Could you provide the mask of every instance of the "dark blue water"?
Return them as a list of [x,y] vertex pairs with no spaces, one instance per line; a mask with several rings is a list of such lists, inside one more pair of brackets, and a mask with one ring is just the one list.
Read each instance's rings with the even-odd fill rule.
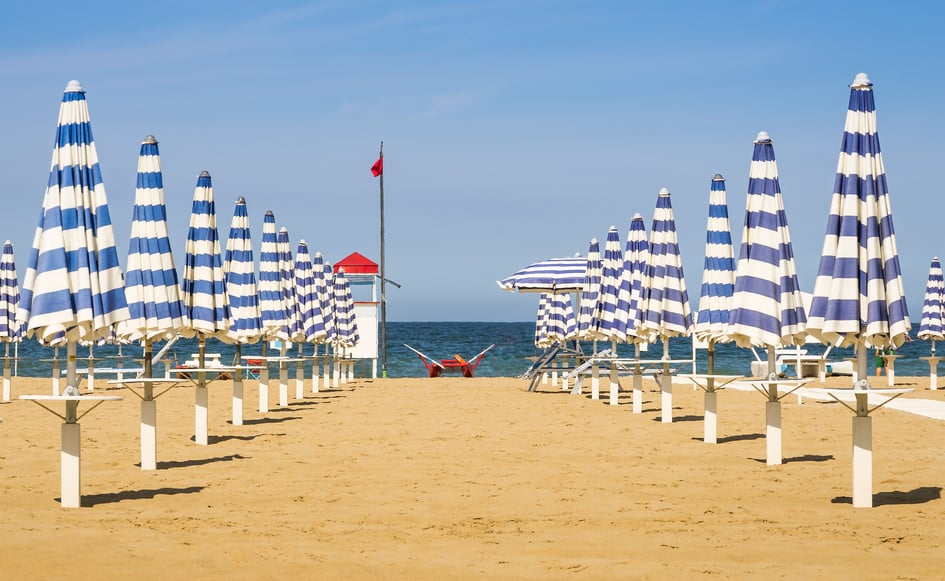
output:
[[[534,323],[456,322],[389,322],[388,326],[388,376],[393,377],[423,377],[427,373],[418,356],[403,346],[404,342],[435,359],[448,359],[458,353],[468,360],[494,342],[496,346],[487,353],[476,371],[476,376],[497,377],[518,376],[527,369],[538,352],[533,343]],[[19,375],[48,377],[52,363],[41,360],[53,357],[53,349],[40,347],[33,340],[20,344]],[[906,342],[898,352],[901,356],[896,362],[896,372],[900,375],[922,376],[929,373],[928,364],[917,357],[929,355],[930,345],[924,341]],[[738,348],[730,344],[716,346],[716,373],[749,374],[753,356],[750,350]],[[171,360],[184,361],[197,351],[197,340],[180,339],[170,350]],[[686,338],[670,339],[670,354],[673,359],[692,359],[691,342]],[[94,356],[104,358],[95,365],[111,367],[117,364],[118,348],[106,345],[94,347]],[[208,341],[207,352],[221,353],[224,363],[232,360],[234,347],[216,341]],[[124,367],[134,365],[132,358],[140,356],[140,346],[123,346]],[[833,348],[828,360],[840,360],[854,356],[851,349]],[[662,345],[652,345],[642,357],[658,359],[662,356]],[[697,356],[698,372],[706,371],[705,350],[699,350]],[[88,349],[80,346],[78,350],[79,366],[87,365]],[[817,343],[803,346],[811,354],[822,354],[825,348]],[[261,349],[258,344],[244,347],[243,355],[258,354]],[[632,356],[632,347],[620,344],[617,350],[621,356]],[[370,365],[362,364],[357,369],[358,376],[370,376]],[[583,344],[584,352],[591,353],[591,344]],[[312,354],[312,346],[305,346],[305,354]],[[60,357],[64,358],[64,349],[60,349]],[[157,343],[155,352],[162,346]],[[939,351],[945,353],[945,346]]]

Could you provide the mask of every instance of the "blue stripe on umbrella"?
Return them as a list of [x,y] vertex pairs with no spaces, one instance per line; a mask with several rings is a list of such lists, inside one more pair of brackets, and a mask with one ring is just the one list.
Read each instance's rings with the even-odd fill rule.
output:
[[2,253],[0,257],[0,342],[16,342],[22,338],[22,325],[18,324],[16,318],[17,306],[20,300],[20,295],[13,246],[9,240],[4,243]]
[[180,286],[167,230],[165,198],[158,143],[154,136],[149,135],[142,141],[138,159],[138,169],[125,284],[125,290],[131,318],[119,326],[118,333],[124,339],[149,341],[171,339],[177,335],[183,323]]
[[668,189],[663,188],[659,194],[654,214],[649,247],[649,254],[641,299],[641,323],[638,335],[652,342],[658,337],[664,340],[674,336],[689,335],[692,327],[692,319],[679,249],[674,217]]
[[356,346],[360,339],[355,315],[353,298],[348,281],[344,275],[343,269],[339,269],[335,274],[333,279],[335,323],[336,329],[335,346],[342,348],[350,348]]
[[578,255],[574,257],[554,258],[535,263],[525,267],[497,283],[503,290],[517,290],[521,292],[581,292],[584,283],[587,264],[586,260]]
[[274,338],[277,334],[286,324],[286,315],[282,295],[275,218],[271,211],[267,211],[264,217],[261,244],[259,270],[259,296],[264,338]]
[[589,246],[588,255],[585,264],[585,275],[582,288],[579,305],[577,336],[580,339],[595,339],[595,329],[593,328],[594,316],[597,306],[601,289],[602,265],[598,240],[592,239]]
[[77,81],[70,81],[63,95],[49,177],[44,197],[43,208],[35,235],[22,288],[18,322],[26,326],[27,333],[45,345],[67,341],[94,340],[108,335],[116,324],[129,318],[122,277],[107,200],[90,123],[85,92]]
[[288,232],[286,228],[281,228],[277,236],[277,248],[283,308],[285,312],[285,324],[275,336],[285,341],[292,342],[299,341],[301,335],[299,306],[296,289],[296,281],[290,241]]
[[237,198],[227,241],[224,262],[225,287],[230,314],[230,327],[228,333],[230,340],[239,344],[256,343],[262,334],[262,323],[257,285],[255,274],[255,267],[247,207],[244,197]]
[[626,333],[628,337],[636,337],[642,321],[641,317],[642,313],[640,309],[646,266],[649,260],[649,244],[647,238],[644,219],[638,212],[631,220],[624,253],[624,267],[620,291],[621,303],[626,303],[628,315]]
[[694,328],[694,335],[700,341],[726,342],[730,340],[729,329],[729,318],[734,290],[735,272],[735,264],[724,178],[717,174],[711,182],[704,268],[697,321]]
[[847,346],[862,343],[867,347],[893,345],[898,347],[907,339],[911,324],[909,320],[892,216],[878,135],[872,84],[867,76],[861,72],[852,83],[849,104],[825,239],[812,299],[809,330],[823,341]]
[[945,286],[941,264],[936,256],[930,264],[927,286],[925,294],[919,331],[916,336],[921,340],[930,340],[932,344],[932,353],[935,353],[935,341],[945,340],[945,290]]
[[307,243],[303,239],[298,244],[295,263],[295,285],[299,311],[300,342],[313,343],[320,339],[324,329],[324,324],[321,314],[321,307],[315,284],[315,280],[312,260]]
[[737,266],[730,321],[732,337],[740,347],[752,346],[778,347],[803,343],[805,325],[807,320],[797,279],[792,247],[778,179],[778,172],[772,141],[766,132],[760,132],[755,142],[750,172],[745,221]]
[[183,300],[183,326],[180,334],[187,336],[214,337],[228,341],[229,313],[224,285],[224,278],[220,244],[217,227],[211,175],[205,170],[198,177],[195,189],[186,245],[185,267],[182,280]]

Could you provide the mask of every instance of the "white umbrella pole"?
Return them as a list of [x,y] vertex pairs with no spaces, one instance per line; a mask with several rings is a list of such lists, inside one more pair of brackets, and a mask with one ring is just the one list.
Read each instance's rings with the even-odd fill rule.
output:
[[[140,436],[141,470],[156,470],[156,401],[153,396],[153,384],[146,382],[143,386],[144,395],[140,405],[141,413]],[[151,378],[153,369],[152,364],[152,344],[150,339],[144,339],[144,378]]]
[[591,378],[592,396],[592,400],[598,400],[600,396],[599,373],[599,365],[597,359],[597,355],[598,351],[597,346],[597,340],[595,339],[592,344],[593,357],[595,358],[592,364],[592,380]]
[[[66,401],[66,413],[65,420],[61,427],[61,505],[65,508],[77,508],[81,506],[81,497],[80,493],[81,475],[80,463],[81,457],[81,429],[78,423],[77,412],[78,400]],[[70,340],[67,344],[67,384],[66,395],[78,395],[78,390],[74,391],[76,374],[76,341]]]
[[10,354],[10,343],[7,341],[5,348],[5,358],[3,376],[2,401],[9,402],[11,398],[11,370],[9,352]]
[[[640,363],[636,363],[634,367],[633,386],[632,385],[633,392],[632,409],[633,413],[637,414],[642,413],[642,367]],[[634,357],[638,362],[640,358],[640,343],[634,343]]]
[[258,387],[259,393],[258,412],[266,414],[269,410],[269,373],[267,357],[267,346],[268,340],[264,337],[262,340],[262,349],[261,353],[262,361],[262,367],[259,373]]
[[288,407],[288,368],[287,363],[285,360],[287,352],[287,340],[280,340],[279,383],[279,403],[280,407]]
[[661,419],[662,423],[672,423],[672,379],[670,370],[669,337],[663,337],[663,371],[661,379]]
[[[768,399],[766,403],[766,447],[767,465],[782,465],[781,420],[781,403],[778,397],[777,384],[768,384]],[[775,347],[768,346],[768,378],[773,379],[777,377],[777,372],[775,371],[776,357]]]
[[19,342],[17,341],[14,345],[14,365],[13,374],[14,376],[18,376],[18,348]]
[[[709,377],[706,381],[706,389],[704,395],[704,443],[717,444],[717,394],[714,384],[714,378]],[[707,353],[707,372],[710,376],[715,373],[714,367],[715,359],[715,343],[714,339],[709,339]]]
[[[243,377],[243,371],[239,369],[234,370],[232,389],[232,412],[231,419],[232,425],[243,425],[243,398],[244,394]],[[241,365],[242,360],[241,353],[241,344],[236,342],[235,349],[235,360],[237,366]]]
[[52,373],[52,395],[58,396],[61,393],[60,376],[59,348],[54,346],[53,366]]
[[89,391],[94,391],[94,343],[90,343],[89,346],[88,364],[87,375],[87,386]]
[[[619,382],[616,361],[614,361],[611,365],[609,380],[610,385],[609,394],[609,404],[612,406],[617,406],[619,397]],[[612,357],[616,360],[617,356],[617,342],[612,340]]]
[[320,378],[319,373],[318,344],[317,343],[313,345],[312,365],[311,382],[311,389],[312,393],[318,393],[319,389],[319,382]]
[[296,370],[296,390],[295,397],[298,401],[304,398],[304,371],[303,348],[304,344],[300,342],[298,346],[298,358]]
[[[198,374],[198,379],[195,397],[195,442],[199,445],[208,445],[208,392],[205,372],[201,371]],[[206,341],[204,337],[200,336],[199,340],[198,361],[198,366],[202,371],[205,367],[205,345]]]
[[[872,419],[868,414],[868,393],[856,393],[856,414],[852,420],[853,458],[853,504],[854,508],[865,507],[872,507]],[[867,360],[865,343],[861,340],[857,344],[857,367],[860,371],[862,379],[856,387],[863,390],[869,389],[868,375],[866,371]]]

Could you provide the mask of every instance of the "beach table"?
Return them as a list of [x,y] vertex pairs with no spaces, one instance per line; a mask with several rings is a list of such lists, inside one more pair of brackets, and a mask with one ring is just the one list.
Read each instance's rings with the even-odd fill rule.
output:
[[[175,369],[179,376],[184,375],[181,379],[188,379],[196,386],[195,401],[195,442],[199,445],[208,445],[208,390],[206,386],[213,381],[221,379],[221,375],[226,375],[225,379],[233,378],[234,384],[238,383],[242,392],[242,384],[241,373],[235,372],[233,366],[214,366],[212,367],[188,367]],[[207,374],[216,375],[208,379]],[[242,396],[240,392],[240,405],[242,401]],[[192,374],[197,374],[196,380]]]
[[[61,505],[65,508],[77,508],[81,506],[80,486],[81,482],[81,428],[78,421],[94,409],[106,401],[119,401],[123,399],[119,396],[73,395],[21,395],[19,399],[33,402],[63,420],[61,427]],[[65,402],[65,412],[62,414],[47,405],[47,402],[51,404],[55,402]],[[80,415],[78,411],[78,405],[83,402],[92,403],[91,407]]]
[[[892,389],[888,388],[871,389],[867,381],[861,381],[853,388],[824,388],[808,390],[814,393],[824,393],[854,413],[852,425],[853,455],[853,486],[852,503],[855,508],[868,508],[873,506],[872,479],[872,418],[870,414],[903,394],[914,390],[907,388]],[[856,403],[851,407],[847,402],[852,400]]]
[[296,360],[285,356],[270,356],[251,355],[247,356],[242,356],[242,360],[249,360],[262,361],[264,365],[254,368],[260,370],[259,383],[259,405],[258,412],[265,413],[269,411],[269,372],[268,365],[271,363],[279,363],[280,399],[280,405],[284,407],[287,403],[288,377],[288,370],[287,363],[291,360]]
[[94,368],[90,366],[88,369],[76,369],[77,379],[81,383],[81,376],[84,375],[87,377],[87,390],[94,391],[95,375],[114,375],[118,380],[122,380],[127,375],[137,375],[144,372],[144,367],[131,367],[125,368],[121,367],[109,368]]
[[[673,371],[670,365],[687,364],[692,364],[692,359],[680,359],[676,360],[668,359],[661,359],[659,360],[639,360],[637,369],[639,369],[639,364],[662,364],[662,371],[659,373],[661,397],[661,423],[672,423],[672,379]],[[637,397],[635,385],[634,399]],[[637,373],[639,372],[635,372],[635,380]],[[636,409],[636,400],[634,406]]]
[[704,391],[704,443],[717,444],[717,394],[729,384],[745,377],[736,375],[712,374],[682,374],[677,377],[687,379]]
[[944,358],[934,355],[919,358],[926,361],[927,361],[930,367],[930,383],[929,390],[937,390],[937,369],[939,362]]
[[887,383],[888,387],[894,387],[895,381],[895,369],[894,371],[895,360],[901,356],[897,354],[884,354],[882,356],[886,365],[887,374]]
[[781,400],[812,380],[808,379],[777,379],[772,377],[767,379],[763,378],[751,378],[735,382],[746,384],[767,398],[766,407],[766,459],[767,465],[782,465],[781,418]]
[[58,348],[54,348],[54,358],[44,358],[39,360],[42,362],[50,362],[52,365],[51,375],[52,395],[59,395],[61,391],[61,387],[60,382],[61,374],[60,359],[58,355]]
[[[134,377],[134,378],[110,380],[108,384],[126,388],[134,395],[141,400],[140,443],[141,461],[141,470],[156,470],[156,399],[172,388],[184,382],[187,378],[160,378]],[[156,386],[167,388],[155,395],[154,390]],[[140,385],[142,390],[140,394],[131,386]]]

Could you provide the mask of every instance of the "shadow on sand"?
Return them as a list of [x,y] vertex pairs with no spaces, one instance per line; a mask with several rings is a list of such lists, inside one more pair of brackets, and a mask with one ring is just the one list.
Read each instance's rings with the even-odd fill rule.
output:
[[[875,493],[873,496],[873,506],[892,505],[920,504],[940,499],[941,495],[942,487],[921,487],[908,491],[895,491]],[[846,496],[836,497],[830,501],[836,504],[852,504],[852,497]]]
[[170,488],[146,489],[94,495],[84,495],[81,499],[81,505],[84,507],[91,507],[99,504],[103,504],[120,502],[124,500],[152,499],[160,495],[190,494],[199,492],[203,490],[204,486],[192,486],[184,488]]
[[[206,458],[182,461],[169,461],[157,462],[156,466],[158,470],[204,465],[219,462],[223,462],[249,458],[249,457],[238,454],[229,455],[211,458]],[[140,462],[135,465],[140,466]]]

